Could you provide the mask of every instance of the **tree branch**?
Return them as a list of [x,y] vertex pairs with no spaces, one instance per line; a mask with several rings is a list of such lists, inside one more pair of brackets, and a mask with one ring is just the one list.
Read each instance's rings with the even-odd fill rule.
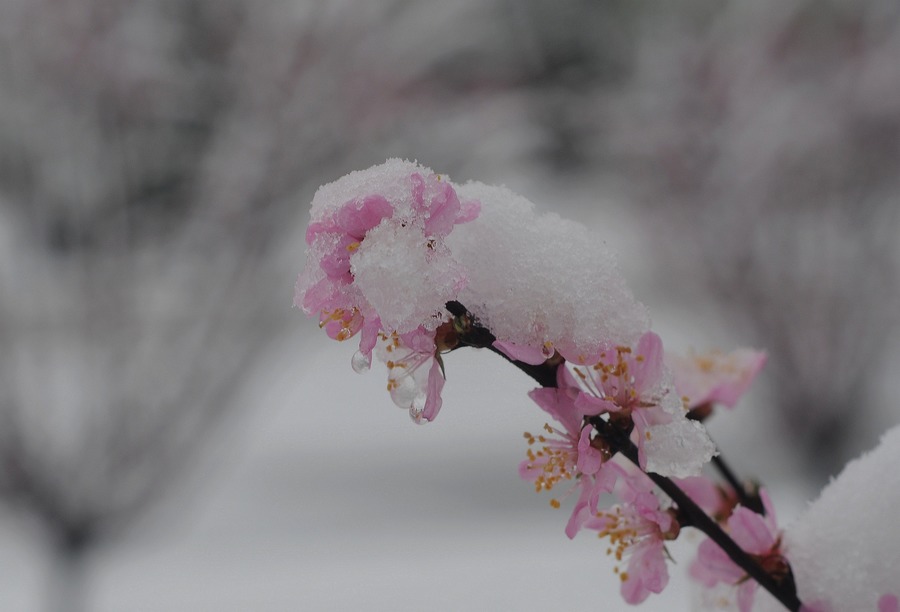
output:
[[[645,472],[656,485],[676,503],[685,526],[693,526],[706,534],[740,567],[761,586],[768,591],[791,612],[798,612],[802,605],[796,593],[796,587],[791,572],[780,584],[747,553],[711,518],[678,487],[671,479],[655,473]],[[551,359],[539,365],[531,365],[512,359],[493,346],[496,337],[487,329],[481,326],[460,302],[448,302],[447,308],[454,316],[454,322],[460,346],[471,346],[477,348],[487,348],[529,375],[543,387],[557,387],[557,370],[565,362],[561,359]],[[604,440],[609,443],[614,453],[619,452],[634,464],[639,467],[638,449],[625,434],[598,416],[588,419]],[[746,498],[746,492],[724,462],[720,462],[716,465],[727,472],[726,478],[734,487],[740,499]]]

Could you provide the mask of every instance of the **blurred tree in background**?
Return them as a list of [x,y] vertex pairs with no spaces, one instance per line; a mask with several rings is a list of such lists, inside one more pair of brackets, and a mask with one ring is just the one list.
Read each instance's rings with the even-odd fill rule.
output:
[[[531,107],[545,115],[545,102],[529,103],[534,92],[551,91],[564,64],[584,68],[591,37],[582,36],[569,51],[556,48],[579,15],[571,13],[553,26],[550,39],[534,35],[547,17],[556,18],[548,3],[440,5],[436,3],[273,2],[261,5],[234,0],[80,0],[76,2],[4,0],[0,8],[0,365],[0,496],[37,519],[49,537],[58,572],[50,587],[48,609],[77,610],[84,605],[82,567],[92,548],[130,527],[172,485],[234,402],[260,354],[288,323],[291,285],[299,261],[282,267],[286,241],[300,236],[312,188],[360,165],[382,161],[386,155],[424,156],[435,166],[453,170],[471,159],[471,145],[486,134],[520,132]],[[573,130],[551,122],[545,128],[559,133],[557,148],[568,151]],[[518,13],[515,29],[500,27],[509,8]],[[521,44],[532,49],[523,62]],[[565,95],[550,104],[566,106]]]
[[726,309],[726,317],[747,324],[751,340],[770,352],[768,371],[778,412],[817,479],[823,482],[863,447],[868,447],[883,429],[877,411],[880,364],[900,314],[900,70],[900,7],[891,1],[869,0],[862,2],[697,2],[645,18],[635,77],[622,96],[619,129],[612,145],[633,181],[638,200],[645,202],[664,241],[663,250],[682,266],[682,275],[701,277]]

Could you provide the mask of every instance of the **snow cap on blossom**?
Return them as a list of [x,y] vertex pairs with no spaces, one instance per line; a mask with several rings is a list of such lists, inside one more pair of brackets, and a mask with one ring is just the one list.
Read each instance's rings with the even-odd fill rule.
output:
[[685,398],[689,408],[693,408],[708,404],[721,404],[733,408],[746,391],[766,362],[767,356],[764,352],[746,348],[741,348],[727,353],[712,351],[704,353],[691,352],[686,355],[666,353],[666,362],[673,373],[676,387],[680,395]]
[[320,316],[320,324],[329,336],[342,341],[359,334],[359,351],[352,360],[355,371],[368,369],[374,348],[380,343],[379,355],[389,369],[388,389],[397,405],[408,409],[415,422],[431,421],[440,409],[443,378],[437,357],[436,329],[450,317],[444,306],[466,285],[466,273],[443,241],[457,225],[476,218],[481,205],[471,200],[461,201],[450,181],[415,163],[394,158],[367,170],[352,173],[319,188],[312,202],[311,220],[306,233],[307,263],[296,284],[294,304],[308,314]]
[[833,610],[862,610],[891,609],[900,590],[900,530],[897,519],[900,496],[900,427],[896,426],[883,435],[880,443],[875,449],[848,463],[839,476],[824,488],[817,499],[792,523],[785,529],[785,545],[798,587],[798,595],[803,602],[822,602]]
[[437,328],[447,317],[444,305],[454,298],[467,281],[464,269],[452,256],[444,241],[458,223],[469,221],[478,215],[478,203],[471,201],[461,201],[452,185],[444,178],[413,162],[391,159],[383,164],[352,173],[319,188],[313,199],[310,223],[306,234],[307,263],[295,286],[295,305],[312,315],[320,315],[323,325],[332,337],[344,339],[364,330],[360,348],[364,354],[371,354],[379,330],[404,334],[420,328],[431,331]]
[[456,188],[461,199],[481,201],[482,209],[478,219],[457,229],[446,239],[455,257],[466,269],[468,282],[457,298],[494,334],[507,354],[520,358],[530,351],[538,362],[557,349],[568,361],[587,363],[595,359],[603,347],[635,342],[649,327],[649,318],[645,308],[636,300],[619,272],[615,254],[581,224],[563,219],[554,213],[537,214],[533,203],[505,188],[473,182]]

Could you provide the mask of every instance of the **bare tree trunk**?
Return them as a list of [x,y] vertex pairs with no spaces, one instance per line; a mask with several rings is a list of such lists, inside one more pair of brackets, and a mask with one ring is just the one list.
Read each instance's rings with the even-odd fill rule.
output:
[[51,550],[51,557],[45,596],[45,612],[86,612],[86,549],[82,547],[71,547],[63,545],[54,545]]

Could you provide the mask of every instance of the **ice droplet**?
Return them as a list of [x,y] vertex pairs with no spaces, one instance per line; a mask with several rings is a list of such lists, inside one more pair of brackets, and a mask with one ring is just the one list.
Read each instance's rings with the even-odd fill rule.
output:
[[371,366],[371,358],[365,356],[361,351],[356,351],[351,360],[351,366],[354,371],[359,374],[367,372]]
[[552,358],[555,353],[555,348],[549,342],[545,342],[542,348],[542,356],[546,359]]

